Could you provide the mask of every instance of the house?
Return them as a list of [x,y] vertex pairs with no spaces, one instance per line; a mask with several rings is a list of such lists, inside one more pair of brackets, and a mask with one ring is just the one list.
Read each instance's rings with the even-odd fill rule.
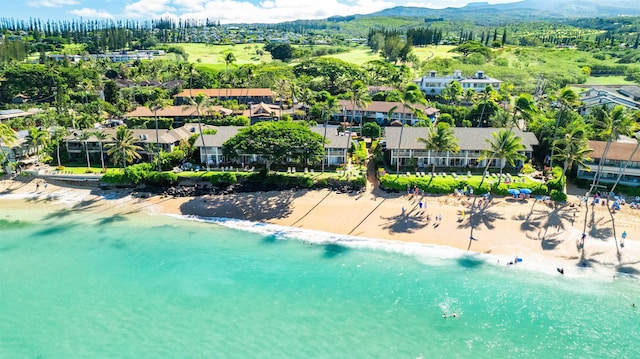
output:
[[[631,154],[634,154],[626,168],[625,173],[620,180],[619,184],[631,186],[640,186],[640,151],[637,150],[638,142],[632,141],[623,142],[619,141],[617,142],[612,142],[606,154],[606,156],[600,177],[600,182],[609,183],[614,183],[630,158]],[[593,150],[589,155],[592,159],[587,164],[591,170],[589,171],[581,165],[578,169],[576,178],[592,180],[596,174],[598,169],[598,164],[603,155],[607,142],[605,141],[589,141],[589,147]]]
[[[427,138],[429,134],[429,129],[425,127],[385,127],[386,148],[389,161],[392,165],[396,165],[399,159],[401,166],[415,165],[420,168],[430,167],[433,163],[439,167],[448,167],[469,168],[482,167],[486,166],[486,160],[479,160],[482,151],[489,148],[489,141],[493,139],[493,133],[498,132],[501,128],[473,128],[459,127],[453,128],[454,134],[457,139],[460,149],[458,153],[426,151],[424,143],[417,139],[422,138]],[[522,139],[522,143],[525,147],[523,154],[530,160],[534,148],[539,142],[532,132],[524,132],[518,129],[513,129],[513,133]],[[498,168],[505,166],[502,162],[494,159],[489,167]],[[400,134],[402,130],[402,142],[400,142]]]
[[477,92],[483,92],[488,85],[492,86],[494,90],[499,91],[502,81],[490,77],[485,74],[484,71],[478,71],[471,77],[463,77],[461,70],[454,70],[453,75],[442,76],[438,76],[437,71],[433,70],[428,74],[414,81],[425,94],[429,96],[435,96],[441,94],[443,89],[445,89],[451,82],[456,81],[460,83],[464,91],[471,89]]
[[0,122],[1,122],[12,119],[12,118],[21,117],[25,117],[34,115],[38,113],[42,112],[42,109],[33,108],[26,111],[25,111],[18,109],[16,109],[0,110]]
[[[124,115],[125,118],[139,117],[140,118],[155,118],[156,114],[158,118],[172,118],[176,127],[182,126],[184,123],[191,122],[198,117],[196,106],[170,106],[157,110],[155,115],[148,107],[140,106],[134,110]],[[208,117],[216,115],[223,117],[233,114],[232,110],[219,106],[208,106],[208,107],[200,109],[200,117]]]
[[274,102],[275,93],[271,89],[265,88],[221,88],[217,89],[187,89],[174,96],[174,101],[175,105],[182,105],[189,104],[189,99],[201,93],[210,98],[220,100],[218,101],[232,100],[236,100],[238,103],[247,104],[253,103],[254,104],[262,103],[273,104]]
[[[200,159],[201,163],[207,163],[213,166],[217,166],[231,161],[222,154],[222,146],[227,140],[237,134],[243,127],[235,126],[222,126],[216,128],[216,134],[212,134],[203,135],[204,144],[199,140],[194,144],[200,151]],[[321,126],[311,127],[311,130],[321,135],[326,139],[324,164],[328,166],[336,166],[345,163],[348,149],[351,145],[351,137],[339,134],[336,127],[327,127],[325,133],[325,128]],[[244,166],[257,163],[264,163],[264,159],[260,158],[260,154],[244,154],[239,157],[241,158],[233,160],[239,165]]]
[[[384,123],[387,119],[390,122],[396,120],[402,123],[412,125],[421,120],[415,115],[415,112],[409,107],[413,107],[420,111],[433,122],[436,120],[440,110],[420,104],[413,104],[406,106],[399,102],[372,101],[366,108],[362,109],[355,107],[351,101],[347,100],[340,100],[341,113],[334,115],[334,120],[338,120],[343,119],[347,121],[358,123],[364,119],[374,120],[380,124]],[[394,109],[390,119],[387,118],[391,109]]]
[[263,121],[276,120],[280,118],[280,107],[277,105],[269,104],[262,102],[254,105],[250,105],[250,109],[243,112],[246,117],[250,118],[252,124],[258,122]]
[[594,107],[599,107],[603,106],[612,107],[619,105],[623,106],[629,109],[640,109],[640,102],[632,100],[634,99],[621,94],[624,92],[618,93],[609,91],[605,89],[592,87],[581,93],[580,98],[581,105],[578,111],[581,115],[585,115],[587,113]]
[[640,101],[640,86],[623,86],[617,91],[621,94],[632,99],[632,100],[637,102]]

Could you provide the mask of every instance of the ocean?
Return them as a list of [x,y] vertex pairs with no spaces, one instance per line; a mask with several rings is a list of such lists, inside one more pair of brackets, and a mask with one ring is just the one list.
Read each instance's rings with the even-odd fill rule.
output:
[[640,307],[640,291],[636,277],[589,274],[566,276],[521,265],[507,266],[491,257],[440,247],[347,237],[259,223],[214,219],[189,218],[130,211],[115,216],[100,210],[91,201],[67,205],[66,209],[27,202],[24,208],[0,211],[0,358],[444,358],[486,358],[509,357],[554,358],[640,358]]

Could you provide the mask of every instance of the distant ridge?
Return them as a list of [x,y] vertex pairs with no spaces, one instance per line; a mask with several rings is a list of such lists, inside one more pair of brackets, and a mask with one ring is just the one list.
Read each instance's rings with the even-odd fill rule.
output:
[[489,4],[485,2],[470,3],[463,7],[457,8],[432,9],[428,8],[411,6],[398,6],[367,15],[359,15],[363,17],[381,16],[390,17],[419,17],[453,19],[477,19],[483,16],[504,16],[523,19],[529,18],[573,18],[596,17],[627,16],[640,16],[640,0],[617,0],[613,1],[595,0],[569,0],[565,1],[553,0],[525,0],[517,2],[502,4]]

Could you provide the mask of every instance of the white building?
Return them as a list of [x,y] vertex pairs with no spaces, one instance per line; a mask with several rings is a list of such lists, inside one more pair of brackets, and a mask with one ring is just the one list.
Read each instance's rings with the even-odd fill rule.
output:
[[432,70],[426,75],[421,78],[414,81],[425,94],[429,96],[433,96],[441,94],[442,90],[448,86],[453,81],[459,82],[464,90],[472,89],[477,92],[483,92],[487,85],[491,85],[497,92],[500,88],[501,81],[490,77],[485,74],[484,71],[478,71],[471,77],[463,77],[461,70],[454,70],[453,75],[442,76],[438,76],[437,71]]

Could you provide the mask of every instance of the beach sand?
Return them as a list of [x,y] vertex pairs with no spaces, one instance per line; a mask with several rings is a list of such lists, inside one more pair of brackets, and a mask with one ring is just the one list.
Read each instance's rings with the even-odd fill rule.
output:
[[[626,207],[611,216],[606,206],[580,206],[576,196],[571,195],[569,201],[573,206],[556,206],[552,203],[534,199],[520,200],[509,198],[494,198],[489,204],[479,198],[446,196],[409,196],[405,194],[390,194],[374,188],[360,194],[343,194],[327,190],[307,190],[173,198],[160,196],[142,198],[131,196],[129,190],[102,190],[84,185],[73,186],[52,182],[45,188],[35,184],[42,179],[0,180],[0,197],[3,209],[37,205],[39,197],[45,203],[75,199],[92,202],[92,211],[99,207],[105,213],[122,214],[136,211],[165,214],[231,218],[368,238],[441,245],[475,253],[484,253],[496,256],[505,265],[519,257],[524,265],[533,265],[555,272],[558,267],[564,268],[566,274],[592,270],[607,273],[640,274],[640,211]],[[623,245],[620,241],[624,230],[628,235]],[[581,237],[583,232],[587,235],[582,246]],[[101,201],[105,197],[118,200]]]

